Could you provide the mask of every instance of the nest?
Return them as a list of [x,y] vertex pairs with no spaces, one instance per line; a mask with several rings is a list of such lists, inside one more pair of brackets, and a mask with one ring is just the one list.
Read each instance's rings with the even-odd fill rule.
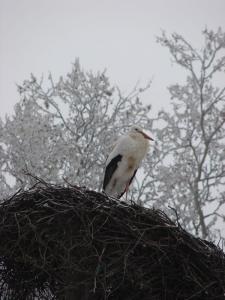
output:
[[214,300],[225,299],[225,256],[221,249],[209,242],[194,237],[168,218],[162,211],[144,208],[133,203],[127,204],[123,202],[108,198],[103,194],[81,188],[76,186],[64,187],[50,185],[43,183],[39,183],[29,191],[21,191],[2,203],[0,209],[0,285],[1,299],[7,299],[30,300],[34,299],[99,300],[107,299],[124,300],[156,300],[167,299],[188,300],[195,299]]

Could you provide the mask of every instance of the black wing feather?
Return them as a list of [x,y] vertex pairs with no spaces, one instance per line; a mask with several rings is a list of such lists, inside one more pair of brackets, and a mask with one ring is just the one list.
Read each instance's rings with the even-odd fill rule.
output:
[[[138,169],[136,169],[133,174],[129,182],[129,186],[131,184],[136,174],[137,170]],[[124,195],[125,191],[125,190],[120,194],[119,198],[120,198]]]
[[112,159],[108,165],[106,167],[104,179],[103,184],[103,190],[105,190],[105,189],[114,173],[117,167],[119,161],[121,161],[122,157],[122,155],[118,154],[120,155],[118,155]]

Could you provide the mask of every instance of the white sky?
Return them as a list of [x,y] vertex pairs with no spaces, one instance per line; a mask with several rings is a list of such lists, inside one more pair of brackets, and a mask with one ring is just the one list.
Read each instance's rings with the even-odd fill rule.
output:
[[156,36],[160,34],[162,28],[168,33],[177,32],[183,35],[193,44],[197,46],[201,45],[201,31],[206,25],[211,29],[217,29],[220,25],[225,31],[225,0],[89,0],[0,0],[0,116],[12,113],[14,104],[19,100],[15,84],[19,83],[28,78],[31,72],[39,77],[43,74],[46,78],[50,70],[55,78],[65,74],[71,70],[71,64],[76,57],[80,58],[81,65],[87,70],[99,71],[106,68],[111,84],[116,84],[125,92],[130,90],[138,80],[145,83],[153,77],[152,87],[145,96],[145,100],[157,108],[165,106],[169,103],[168,85],[178,81],[183,74],[177,66],[172,67],[168,51],[156,43]]

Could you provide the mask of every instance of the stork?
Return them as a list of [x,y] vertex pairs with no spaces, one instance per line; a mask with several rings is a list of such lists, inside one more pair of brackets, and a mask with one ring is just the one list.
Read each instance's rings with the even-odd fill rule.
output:
[[110,153],[106,162],[105,174],[103,184],[103,189],[108,196],[114,197],[120,199],[126,191],[126,196],[130,185],[136,174],[141,162],[147,153],[149,145],[149,140],[154,140],[144,132],[141,128],[137,126],[133,126],[129,132],[118,139],[111,153]]

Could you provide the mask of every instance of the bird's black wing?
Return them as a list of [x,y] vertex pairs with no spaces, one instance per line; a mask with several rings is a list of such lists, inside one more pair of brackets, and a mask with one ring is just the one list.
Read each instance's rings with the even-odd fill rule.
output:
[[[129,182],[129,186],[131,184],[136,174],[137,170],[138,169],[136,169],[133,174]],[[124,195],[125,191],[125,190],[120,194],[119,198],[120,198]]]
[[117,168],[118,162],[121,161],[122,157],[122,155],[118,154],[120,155],[118,155],[112,159],[108,165],[106,167],[104,179],[103,184],[103,190],[105,190],[105,189],[114,173]]

